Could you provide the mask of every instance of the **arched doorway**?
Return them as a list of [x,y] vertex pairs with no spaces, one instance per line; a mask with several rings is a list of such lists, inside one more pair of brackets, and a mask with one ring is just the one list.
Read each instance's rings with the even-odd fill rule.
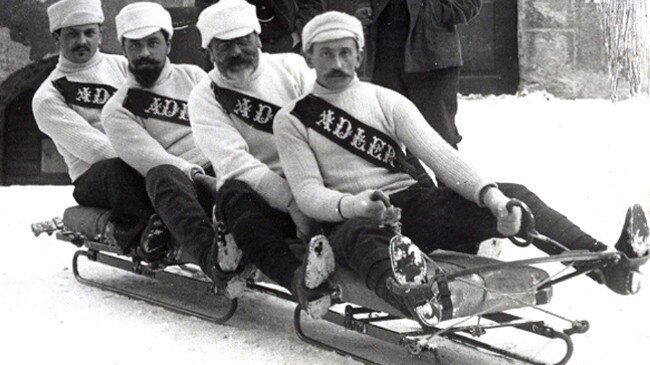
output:
[[65,165],[50,139],[38,129],[32,113],[31,104],[34,93],[56,65],[57,57],[50,57],[31,64],[11,75],[0,86],[0,152],[0,184],[4,185],[21,184],[70,184]]

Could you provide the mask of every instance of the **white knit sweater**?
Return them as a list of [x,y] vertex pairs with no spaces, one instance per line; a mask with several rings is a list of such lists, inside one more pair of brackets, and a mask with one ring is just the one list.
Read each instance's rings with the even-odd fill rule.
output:
[[[89,169],[93,163],[117,156],[100,122],[101,106],[107,102],[109,94],[106,89],[117,89],[124,82],[127,69],[127,62],[124,57],[97,52],[90,60],[83,64],[75,64],[60,56],[57,66],[38,89],[34,96],[32,103],[33,113],[39,128],[53,140],[57,149],[65,160],[70,178],[74,181]],[[52,83],[65,77],[71,83],[90,84],[94,86],[79,89],[80,95],[74,96],[79,100],[85,100],[95,105],[87,106],[67,103],[62,93]]]
[[228,179],[237,179],[245,182],[263,197],[274,208],[285,211],[293,198],[280,163],[273,135],[250,126],[234,115],[230,115],[216,99],[210,84],[213,82],[220,87],[230,89],[275,105],[281,107],[311,91],[315,75],[309,68],[302,57],[294,54],[271,54],[261,53],[259,67],[244,81],[229,80],[215,68],[196,86],[189,99],[189,110],[191,123],[197,143],[216,169],[218,178],[217,189]]
[[[278,112],[274,125],[277,146],[287,179],[301,210],[315,219],[326,221],[338,221],[343,220],[336,208],[339,201],[345,195],[356,194],[368,189],[379,189],[389,194],[406,189],[416,182],[408,174],[392,172],[382,167],[377,166],[349,152],[312,129],[307,128],[291,113],[295,101]],[[464,197],[479,204],[479,191],[491,182],[484,179],[460,158],[456,151],[447,144],[429,125],[413,103],[403,96],[394,91],[355,79],[346,89],[336,92],[315,84],[313,94],[345,111],[360,121],[388,135],[404,149],[405,147],[432,169],[438,179]]]
[[[129,71],[126,82],[105,107],[101,119],[107,134],[119,157],[145,176],[154,167],[165,164],[176,166],[190,176],[192,169],[201,169],[210,163],[195,145],[187,113],[187,100],[192,89],[206,74],[202,69],[194,65],[174,64],[167,60],[159,78],[151,88],[144,89],[140,86],[131,72]],[[147,117],[137,116],[125,107],[124,103],[129,89],[142,90],[167,98],[179,101],[178,105],[165,108],[164,99],[161,104],[150,106],[159,114],[165,113],[187,121],[185,125],[167,121],[154,115]]]

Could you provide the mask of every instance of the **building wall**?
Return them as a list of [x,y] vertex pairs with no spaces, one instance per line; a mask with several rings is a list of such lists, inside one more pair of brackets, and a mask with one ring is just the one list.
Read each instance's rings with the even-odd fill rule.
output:
[[[572,98],[609,97],[609,80],[599,13],[594,0],[518,0],[520,83],[520,90],[545,89],[559,97]],[[2,0],[3,10],[0,14],[0,84],[9,75],[28,64],[32,60],[38,60],[55,51],[47,26],[45,8],[55,0]],[[119,54],[119,46],[115,38],[114,17],[121,7],[136,0],[103,0],[106,20],[102,50]],[[194,0],[154,0],[166,6],[193,6]]]
[[610,84],[603,33],[600,24],[600,16],[596,3],[592,0],[519,0],[519,28],[520,90],[546,90],[557,96],[567,98],[610,98]]

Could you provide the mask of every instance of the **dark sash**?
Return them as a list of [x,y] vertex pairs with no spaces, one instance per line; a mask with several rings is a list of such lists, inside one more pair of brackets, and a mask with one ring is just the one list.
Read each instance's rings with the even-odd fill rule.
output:
[[322,99],[310,94],[296,103],[295,107],[292,112],[306,127],[311,128],[351,153],[375,165],[388,169],[389,171],[406,173],[417,180],[420,176],[416,168],[406,161],[406,156],[395,141],[384,133],[358,120],[346,112]]
[[109,85],[86,83],[71,82],[65,76],[51,82],[54,86],[63,96],[67,104],[72,105],[95,109],[102,109],[105,104],[115,93],[117,89]]
[[181,125],[190,126],[187,102],[155,94],[145,90],[132,88],[128,90],[127,95],[123,103],[124,107],[138,117],[157,119]]
[[278,106],[234,90],[220,87],[213,82],[211,86],[216,99],[225,110],[230,114],[236,115],[240,119],[252,127],[261,131],[273,134],[273,120],[276,114],[281,109]]

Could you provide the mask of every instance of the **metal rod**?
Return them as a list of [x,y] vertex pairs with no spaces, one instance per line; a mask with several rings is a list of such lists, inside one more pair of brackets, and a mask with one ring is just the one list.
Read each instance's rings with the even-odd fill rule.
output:
[[[238,299],[228,299],[229,304],[226,312],[221,316],[207,314],[196,311],[190,310],[166,301],[160,300],[138,293],[113,286],[85,278],[80,274],[78,264],[78,259],[81,255],[87,257],[90,261],[94,261],[134,273],[132,262],[93,251],[80,250],[75,252],[72,263],[72,270],[76,279],[83,284],[93,287],[112,292],[155,305],[177,313],[193,316],[207,321],[219,324],[223,324],[233,316],[238,306]],[[211,288],[211,284],[206,282],[163,271],[154,272],[156,278],[163,281],[181,283],[185,285],[197,285],[204,286],[207,293]],[[151,278],[154,275],[144,275]]]

